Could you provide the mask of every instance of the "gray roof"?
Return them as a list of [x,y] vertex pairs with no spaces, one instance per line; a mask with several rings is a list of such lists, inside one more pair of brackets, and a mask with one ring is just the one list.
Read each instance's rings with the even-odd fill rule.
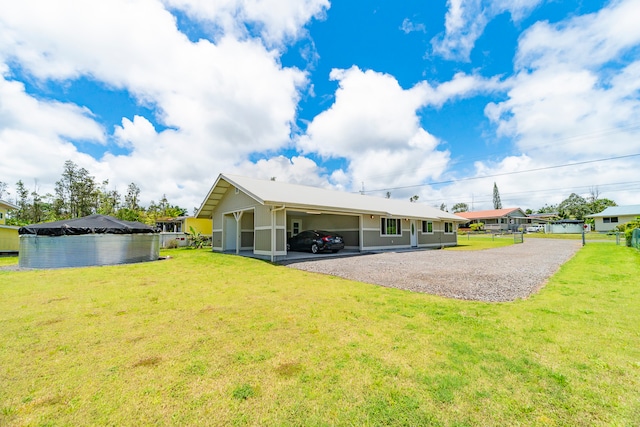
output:
[[18,206],[15,205],[11,203],[0,199],[0,204],[1,206],[5,206],[5,208],[12,209],[18,209]]
[[599,213],[595,214],[586,215],[586,217],[599,217],[622,216],[633,216],[635,215],[640,216],[640,205],[629,205],[625,206],[608,207],[603,211]]
[[262,180],[235,175],[220,174],[195,216],[205,218],[211,218],[214,210],[230,186],[238,188],[260,203],[265,205],[284,206],[288,209],[298,209],[337,213],[366,214],[418,219],[444,220],[455,222],[465,222],[469,220],[421,203],[381,198],[357,194],[268,180]]

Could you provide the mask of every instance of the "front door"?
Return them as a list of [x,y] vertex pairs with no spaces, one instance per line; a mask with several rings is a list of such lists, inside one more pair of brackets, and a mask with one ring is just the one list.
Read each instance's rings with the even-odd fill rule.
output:
[[417,241],[417,231],[416,222],[415,220],[411,220],[410,231],[410,237],[411,247],[415,247],[414,248],[418,246]]

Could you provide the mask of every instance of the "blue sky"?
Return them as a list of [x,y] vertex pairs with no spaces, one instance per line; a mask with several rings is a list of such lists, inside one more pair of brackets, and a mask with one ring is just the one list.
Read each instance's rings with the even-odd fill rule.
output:
[[190,210],[199,205],[218,174],[224,172],[337,189],[398,198],[420,197],[417,201],[437,206],[465,202],[476,210],[492,208],[492,188],[496,181],[505,207],[538,208],[561,201],[574,192],[586,197],[594,193],[622,204],[637,203],[640,173],[640,29],[633,18],[640,16],[640,0],[597,1],[507,0],[392,1],[266,0],[183,0],[29,1],[0,3],[0,181],[8,183],[10,192],[18,178],[43,193],[51,192],[66,160],[72,160],[123,193],[131,181],[139,186],[146,203],[166,195],[170,201]]

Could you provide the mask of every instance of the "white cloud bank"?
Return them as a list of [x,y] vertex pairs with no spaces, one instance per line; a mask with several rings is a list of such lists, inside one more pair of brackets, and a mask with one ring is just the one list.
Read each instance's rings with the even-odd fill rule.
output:
[[[175,18],[161,2],[153,0],[127,1],[122,0],[77,2],[70,0],[51,2],[27,0],[0,6],[0,63],[16,65],[39,82],[53,81],[62,84],[83,76],[113,88],[127,90],[142,105],[153,106],[158,117],[122,117],[122,124],[114,129],[101,129],[84,107],[36,99],[27,94],[23,86],[12,80],[8,66],[4,65],[0,90],[12,92],[13,96],[3,96],[1,123],[6,146],[29,154],[29,168],[17,168],[15,163],[3,166],[3,180],[10,183],[33,178],[52,183],[59,178],[64,160],[71,159],[103,179],[108,178],[120,188],[133,181],[140,185],[142,192],[157,200],[164,191],[173,203],[192,205],[194,200],[204,194],[218,171],[228,170],[256,151],[276,150],[288,144],[301,90],[308,84],[306,74],[298,69],[283,67],[279,61],[279,51],[269,49],[261,39],[221,33],[215,42],[203,39],[193,43],[177,29]],[[211,19],[239,24],[237,14],[262,27],[270,42],[276,43],[280,38],[297,36],[308,19],[321,14],[327,1],[285,2],[220,2]],[[130,150],[128,155],[108,154],[96,160],[77,151],[68,140],[80,140],[103,144],[111,131],[117,144]],[[205,10],[211,2],[182,2],[170,3],[196,13]],[[29,120],[28,128],[14,117],[19,110],[24,118],[36,115],[39,120]],[[158,132],[149,121],[154,120],[169,129]],[[20,140],[14,136],[22,130]]]
[[[555,24],[540,22],[534,25],[521,36],[515,61],[516,73],[506,82],[510,87],[506,101],[486,105],[486,115],[497,127],[498,134],[513,139],[522,155],[506,158],[495,164],[480,162],[476,164],[478,176],[497,174],[510,171],[535,169],[636,154],[640,154],[640,61],[634,53],[640,45],[640,29],[633,18],[640,15],[640,0],[614,1],[597,13],[577,17]],[[627,204],[634,203],[633,191],[607,193],[608,184],[638,181],[638,158],[628,158],[580,164],[570,167],[546,169],[539,172],[493,178],[505,192],[514,194],[512,203],[534,208],[558,202],[569,193],[544,193],[544,189],[581,188],[583,196],[588,195],[590,187],[602,186],[601,196]],[[492,179],[466,185],[466,198],[470,199],[471,193],[486,195]],[[454,186],[450,191],[462,194],[463,186]],[[542,195],[537,201],[530,198],[536,193]]]

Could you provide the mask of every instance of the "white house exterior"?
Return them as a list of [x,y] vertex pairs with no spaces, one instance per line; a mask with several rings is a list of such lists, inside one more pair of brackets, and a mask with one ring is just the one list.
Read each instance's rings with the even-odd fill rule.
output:
[[214,251],[238,253],[249,251],[255,256],[273,261],[285,260],[287,253],[287,239],[303,230],[320,229],[336,232],[344,237],[346,249],[363,251],[408,248],[457,246],[456,228],[458,223],[465,223],[466,219],[423,204],[373,197],[275,181],[261,180],[234,175],[220,174],[196,214],[196,218],[208,218],[212,220],[212,245]]
[[604,232],[615,230],[617,226],[634,220],[640,216],[640,205],[629,205],[625,206],[608,207],[603,211],[596,214],[586,215],[586,217],[594,218],[595,226],[595,231]]

